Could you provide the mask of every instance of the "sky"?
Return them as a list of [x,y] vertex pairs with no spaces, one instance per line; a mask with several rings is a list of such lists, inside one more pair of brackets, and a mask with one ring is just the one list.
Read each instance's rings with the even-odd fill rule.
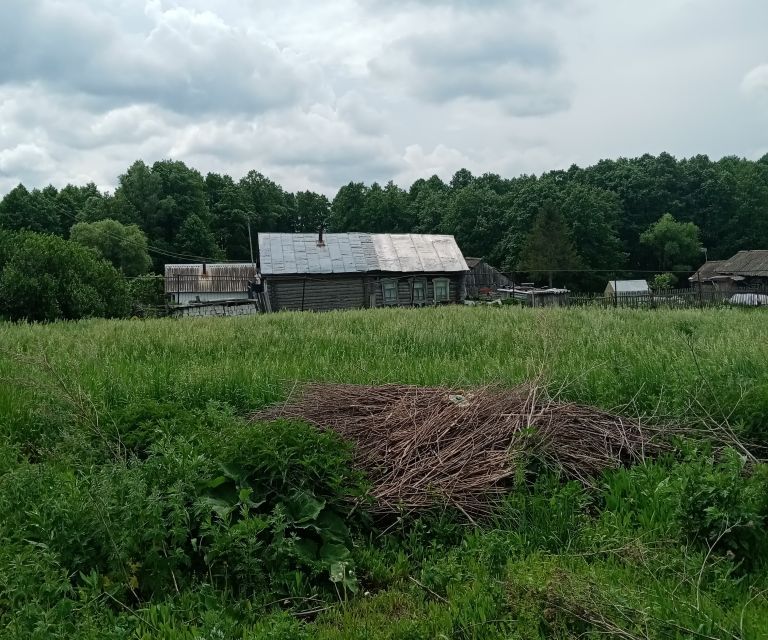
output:
[[768,152],[768,1],[753,0],[281,0],[0,0],[0,194],[22,182],[29,187],[93,183],[109,191],[134,160],[179,159],[201,171],[227,173],[236,178],[255,168],[291,191],[310,189],[331,195],[349,181],[409,183],[436,174],[447,180],[459,167],[511,177],[619,157],[666,151],[678,157],[735,155],[756,159]]

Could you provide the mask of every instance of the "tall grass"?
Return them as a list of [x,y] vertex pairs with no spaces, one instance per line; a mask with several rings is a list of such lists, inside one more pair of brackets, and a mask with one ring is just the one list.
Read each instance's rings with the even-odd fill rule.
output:
[[[768,315],[740,310],[647,311],[446,307],[420,310],[390,309],[313,314],[285,313],[244,318],[89,321],[44,325],[0,324],[0,610],[0,637],[153,639],[436,638],[765,638],[768,632],[768,469],[730,452],[715,455],[705,442],[688,443],[656,462],[606,473],[591,490],[543,472],[534,483],[520,478],[493,520],[474,528],[446,513],[373,521],[351,505],[365,485],[349,468],[344,447],[305,425],[274,423],[257,427],[238,416],[283,398],[297,380],[466,386],[490,384],[514,385],[535,377],[568,400],[681,421],[725,421],[749,437],[768,443]],[[345,567],[342,581],[329,565]]]
[[[189,406],[201,406],[210,400],[225,401],[244,411],[278,399],[291,381],[302,380],[466,386],[493,383],[511,385],[538,376],[573,400],[609,408],[629,404],[638,412],[688,417],[694,412],[726,413],[756,434],[766,429],[768,399],[768,319],[765,314],[731,310],[650,312],[626,310],[542,310],[479,308],[442,308],[436,309],[359,311],[318,314],[285,313],[246,318],[131,321],[88,321],[37,326],[7,324],[0,326],[0,375],[7,379],[23,373],[11,355],[17,352],[42,355],[101,403],[110,406],[142,398],[171,399]],[[0,389],[0,417],[18,409],[26,391],[12,382]]]

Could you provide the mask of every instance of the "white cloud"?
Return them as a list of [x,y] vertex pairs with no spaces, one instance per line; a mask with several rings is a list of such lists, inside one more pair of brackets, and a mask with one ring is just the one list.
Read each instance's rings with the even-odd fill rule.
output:
[[369,64],[375,76],[404,87],[407,92],[425,101],[438,103],[461,99],[496,102],[514,116],[545,115],[566,109],[569,103],[568,84],[559,73],[560,55],[551,35],[519,22],[520,17],[505,11],[495,11],[490,13],[453,15],[433,30],[407,36],[394,42]]
[[750,70],[744,77],[742,81],[742,89],[749,94],[768,93],[768,63],[757,66]]
[[228,24],[211,11],[196,11],[177,6],[165,9],[158,0],[147,0],[142,20],[135,12],[141,6],[136,2],[128,13],[138,25],[130,29],[110,14],[82,2],[56,2],[52,0],[4,0],[0,13],[0,35],[4,44],[0,46],[0,79],[8,84],[37,83],[61,92],[81,93],[104,101],[111,106],[150,103],[183,113],[229,112],[254,113],[295,103],[300,99],[307,79],[302,79],[298,63],[289,52],[283,51],[255,27]]
[[357,0],[311,3],[301,0],[1,0],[0,5],[0,194],[22,181],[30,187],[90,181],[109,188],[134,160],[180,159],[201,170],[225,172],[237,177],[255,168],[291,189],[316,189],[330,195],[349,180],[386,181],[392,177],[403,184],[437,173],[447,179],[459,168],[513,175],[594,162],[603,157],[655,153],[759,156],[768,146],[765,103],[768,87],[765,39],[768,5],[764,0],[742,0],[737,6],[717,0],[649,0],[645,3],[593,0],[395,0],[387,3]]

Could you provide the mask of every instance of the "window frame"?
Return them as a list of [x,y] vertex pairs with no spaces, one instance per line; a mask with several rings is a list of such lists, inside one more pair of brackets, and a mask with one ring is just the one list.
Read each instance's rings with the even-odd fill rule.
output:
[[[393,278],[380,278],[382,301],[383,306],[397,306],[399,299],[399,284],[397,279]],[[394,289],[394,299],[390,300],[387,299],[387,287],[391,285]]]
[[[445,302],[450,302],[450,278],[446,277],[433,278],[433,296],[435,304],[439,304]],[[438,285],[442,285],[445,284],[445,297],[438,298]]]
[[[428,301],[428,284],[426,278],[417,277],[412,279],[411,284],[411,301],[412,305],[417,306],[427,305]],[[417,288],[418,284],[422,292],[422,297],[417,300],[415,295]]]

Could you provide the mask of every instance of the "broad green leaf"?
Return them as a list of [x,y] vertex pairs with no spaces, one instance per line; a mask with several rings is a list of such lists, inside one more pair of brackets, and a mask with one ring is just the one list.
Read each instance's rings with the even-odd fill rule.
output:
[[319,500],[306,491],[297,491],[285,501],[286,513],[293,523],[298,524],[304,523],[316,520],[325,505],[325,500]]
[[349,558],[350,554],[349,549],[342,544],[330,542],[326,542],[321,547],[319,551],[319,557],[323,562],[337,563],[346,559]]

